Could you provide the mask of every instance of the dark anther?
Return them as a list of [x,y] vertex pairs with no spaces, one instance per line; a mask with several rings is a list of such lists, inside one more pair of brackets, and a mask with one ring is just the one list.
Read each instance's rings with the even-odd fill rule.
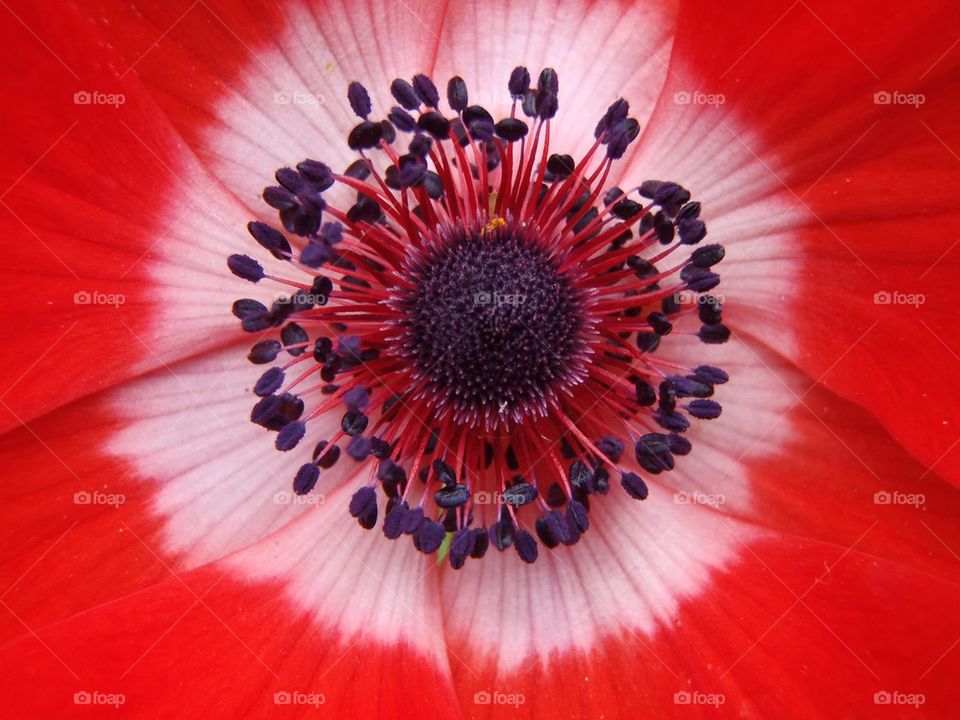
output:
[[289,243],[283,235],[279,231],[264,223],[256,221],[248,223],[247,227],[250,234],[258,243],[272,254],[276,258],[284,260],[291,256],[291,248]]
[[640,127],[638,122],[632,118],[626,118],[615,123],[608,133],[607,138],[607,157],[613,159],[617,159],[621,158],[629,146],[636,138],[639,134]]
[[653,474],[658,474],[665,470],[672,470],[674,466],[674,460],[671,453],[667,436],[661,433],[647,433],[640,438],[635,445],[635,453],[638,464],[644,469]]
[[575,169],[575,163],[573,159],[570,155],[553,154],[549,156],[547,163],[547,170],[555,177],[559,179],[564,179],[573,173]]
[[262,397],[273,394],[283,384],[284,378],[284,372],[282,368],[278,367],[271,367],[256,381],[254,388],[254,392],[257,396]]
[[297,164],[296,169],[305,180],[318,192],[322,192],[330,188],[334,183],[333,174],[329,166],[316,160],[307,159]]
[[228,258],[228,267],[233,274],[243,279],[256,283],[263,278],[265,274],[260,263],[246,255],[234,254]]
[[430,78],[422,74],[416,74],[413,79],[413,88],[417,96],[426,106],[435,108],[438,106],[440,97],[436,87]]
[[450,128],[450,121],[443,117],[439,112],[432,111],[421,114],[417,122],[419,128],[439,139],[444,139],[449,136]]
[[354,410],[350,410],[341,418],[341,427],[347,436],[352,437],[362,434],[368,425],[369,418],[361,412]]
[[690,256],[690,262],[694,265],[701,268],[709,268],[723,260],[725,253],[724,246],[717,244],[712,244],[700,247],[693,251]]
[[448,103],[453,110],[457,112],[463,111],[468,106],[468,91],[465,81],[460,76],[455,76],[449,80],[447,87],[447,95]]
[[624,447],[624,443],[620,438],[613,436],[605,436],[595,444],[598,450],[614,463],[618,463],[622,455]]
[[366,180],[369,176],[371,172],[367,162],[362,159],[358,159],[350,164],[346,169],[343,174],[349,177],[360,180]]
[[252,347],[248,357],[249,361],[254,364],[265,364],[274,361],[282,348],[280,342],[271,339],[258,342]]
[[538,546],[536,540],[530,532],[521,529],[517,531],[515,541],[515,547],[519,556],[523,561],[531,564],[535,562],[538,556]]
[[398,539],[402,533],[402,525],[404,518],[408,512],[409,508],[408,504],[404,501],[400,501],[387,511],[383,523],[383,533],[389,539]]
[[637,334],[637,345],[639,349],[645,352],[650,353],[654,352],[660,345],[660,335],[654,332],[642,332]]
[[378,509],[377,505],[376,492],[373,487],[365,486],[355,492],[350,501],[349,506],[349,513],[366,529],[371,529],[376,523]]
[[360,150],[369,149],[377,146],[383,135],[383,127],[378,123],[367,121],[363,121],[354,127],[350,132],[348,136],[348,146],[353,150]]
[[414,544],[417,549],[426,554],[431,554],[437,551],[442,544],[446,534],[446,531],[442,523],[429,519],[425,519],[421,527],[414,537]]
[[699,331],[698,336],[703,343],[710,344],[724,344],[729,338],[731,333],[729,329],[721,323],[710,325],[703,325]]
[[403,132],[413,132],[416,128],[416,120],[410,114],[400,107],[394,106],[388,114],[387,118],[397,129]]
[[720,416],[722,409],[721,405],[714,400],[704,399],[697,399],[692,401],[686,406],[688,413],[694,417],[701,419],[714,419]]
[[369,95],[366,89],[358,82],[351,82],[348,87],[347,95],[351,107],[354,113],[361,119],[366,119],[371,112],[372,107]]
[[450,565],[455,569],[461,569],[475,548],[477,536],[471,528],[462,528],[457,530],[452,539],[450,546]]
[[297,420],[284,425],[280,430],[276,439],[275,445],[278,450],[286,452],[294,448],[298,444],[305,434],[306,426],[304,422]]
[[409,111],[415,110],[420,106],[420,101],[414,88],[409,82],[401,79],[395,79],[391,84],[390,89],[391,93],[398,103],[405,109]]
[[533,501],[537,496],[537,489],[526,482],[519,482],[503,490],[502,498],[503,502],[514,507],[520,507]]
[[581,503],[575,500],[570,500],[567,506],[566,512],[569,526],[575,526],[581,533],[586,532],[589,527],[589,520],[586,507]]
[[407,509],[407,505],[404,501],[401,505],[405,509],[400,519],[401,531],[403,534],[414,535],[419,532],[424,523],[425,517],[422,508],[418,507],[411,509]]
[[[621,121],[625,120],[629,112],[629,103],[621,98],[610,105],[604,115],[596,126],[594,135],[596,139],[601,139],[601,136]],[[604,138],[602,142],[608,142],[610,138]]]
[[684,244],[692,245],[697,243],[705,237],[707,233],[707,229],[705,223],[698,219],[686,219],[678,222],[677,226],[681,241]]
[[456,477],[453,468],[447,463],[440,459],[435,459],[433,463],[433,468],[438,480],[443,484],[448,486],[456,483]]
[[647,321],[655,333],[661,336],[669,335],[673,328],[672,324],[663,313],[657,312],[651,312],[647,317]]
[[531,77],[529,72],[526,67],[518,66],[511,73],[508,84],[509,91],[514,100],[522,99],[530,86]]
[[632,498],[639,500],[644,500],[648,497],[649,493],[648,487],[641,477],[634,473],[628,472],[622,475],[621,480],[621,485]]
[[307,463],[300,467],[295,477],[293,484],[293,489],[296,495],[304,495],[310,492],[314,488],[319,477],[319,470],[315,464],[311,463]]
[[465,485],[459,484],[452,484],[454,485],[445,486],[436,491],[434,495],[434,502],[441,508],[447,509],[459,507],[466,504],[470,497],[469,491]]

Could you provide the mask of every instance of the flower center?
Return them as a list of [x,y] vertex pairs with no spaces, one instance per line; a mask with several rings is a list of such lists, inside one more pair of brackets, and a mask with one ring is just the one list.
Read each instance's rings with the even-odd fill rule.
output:
[[532,228],[495,219],[482,225],[441,228],[427,253],[413,255],[406,263],[405,274],[414,288],[400,289],[392,305],[402,313],[403,350],[411,362],[412,374],[440,415],[452,409],[455,422],[492,428],[502,421],[520,423],[526,416],[547,414],[547,404],[556,402],[557,390],[581,381],[585,375],[584,293],[576,288]]
[[[232,308],[245,330],[261,336],[248,354],[251,362],[269,366],[257,382],[251,421],[274,433],[277,450],[291,452],[310,434],[314,447],[292,481],[298,496],[312,491],[345,451],[354,463],[370,463],[362,486],[353,494],[348,511],[368,530],[380,523],[387,539],[409,536],[420,552],[446,554],[455,570],[488,550],[514,547],[523,561],[535,562],[542,546],[575,545],[590,525],[588,511],[618,475],[622,498],[644,500],[650,491],[645,480],[670,469],[693,448],[685,434],[692,421],[717,418],[722,408],[712,397],[727,373],[698,361],[697,341],[710,345],[727,341],[720,301],[709,293],[721,280],[713,269],[725,256],[721,245],[698,245],[707,233],[699,203],[674,182],[646,181],[625,189],[606,185],[612,167],[626,152],[641,128],[621,98],[600,114],[592,146],[580,160],[550,150],[550,125],[559,108],[559,80],[554,70],[544,69],[533,86],[528,70],[518,66],[510,76],[511,114],[498,120],[480,105],[470,105],[464,79],[453,77],[447,85],[447,111],[441,111],[440,93],[427,76],[393,80],[390,89],[396,103],[379,122],[366,89],[356,81],[347,88],[349,104],[359,119],[345,138],[359,158],[340,173],[312,158],[278,171],[262,197],[277,212],[285,233],[261,221],[248,224],[250,235],[274,258],[293,270],[269,270],[249,255],[231,255],[228,269],[253,284],[268,281],[291,290],[270,307],[246,297]],[[656,353],[666,338],[675,339],[683,360],[662,360]],[[315,420],[334,413],[340,429],[320,438]]]

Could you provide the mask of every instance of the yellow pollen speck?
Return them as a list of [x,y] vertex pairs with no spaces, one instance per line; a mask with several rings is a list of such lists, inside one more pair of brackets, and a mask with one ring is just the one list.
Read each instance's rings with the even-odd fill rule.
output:
[[495,216],[491,218],[485,227],[486,232],[492,232],[505,226],[506,222],[503,218]]

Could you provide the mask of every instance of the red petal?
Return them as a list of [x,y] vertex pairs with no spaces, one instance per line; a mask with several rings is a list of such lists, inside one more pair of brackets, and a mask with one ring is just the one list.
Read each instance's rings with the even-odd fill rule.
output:
[[346,148],[347,133],[357,121],[346,99],[348,82],[361,81],[370,92],[375,114],[382,118],[395,102],[389,95],[389,82],[396,77],[409,78],[430,68],[439,44],[432,29],[442,27],[445,5],[427,0],[399,3],[377,0],[245,4],[224,0],[201,3],[187,10],[159,3],[132,8],[125,2],[106,0],[98,3],[111,26],[120,23],[124,32],[108,31],[128,63],[137,62],[137,72],[175,126],[211,171],[257,214],[270,211],[258,198],[277,168],[292,165],[308,157],[321,160],[340,172],[357,157]]
[[[496,656],[480,656],[459,637],[451,637],[451,655],[460,658],[478,674],[456,674],[457,692],[472,718],[602,717],[606,718],[741,717],[879,717],[884,693],[895,693],[899,704],[923,694],[922,716],[950,718],[955,713],[954,678],[960,667],[960,653],[956,646],[960,623],[955,609],[960,596],[956,585],[852,549],[785,536],[751,541],[739,564],[715,575],[709,597],[682,603],[673,621],[650,635],[635,631],[628,616],[620,628],[588,651],[559,653],[546,660],[531,659],[513,670],[498,669]],[[898,704],[890,716],[915,717],[915,705]],[[565,618],[569,625],[589,622],[589,615]],[[736,523],[730,530],[738,533],[744,528]],[[632,570],[642,579],[643,567]]]
[[[874,691],[924,691],[928,678],[914,690],[916,656],[932,664],[956,637],[957,615],[948,608],[957,598],[960,500],[955,491],[917,463],[864,410],[817,387],[773,353],[734,340],[722,349],[732,381],[719,389],[725,421],[693,434],[693,451],[670,473],[657,477],[644,504],[633,504],[615,488],[592,504],[591,527],[577,547],[543,552],[534,567],[522,566],[511,553],[490,557],[443,578],[443,599],[450,607],[466,596],[480,598],[475,606],[447,615],[447,634],[454,656],[482,669],[480,679],[457,673],[461,698],[468,706],[476,692],[522,693],[527,699],[522,711],[533,717],[565,706],[570,712],[625,717],[641,708],[670,717],[673,693],[683,690],[725,693],[731,715],[748,708],[759,716],[799,717],[822,700],[818,688],[860,664],[844,652],[834,633],[869,662],[881,679],[857,676],[838,702],[840,708],[855,707],[866,688],[867,716]],[[813,608],[831,627],[827,630],[800,605],[789,634],[760,636],[793,601],[757,555],[799,595],[849,547],[856,573],[842,575],[843,563],[823,583],[842,594],[810,594],[821,602]],[[913,621],[892,621],[914,597],[912,588],[905,601],[901,585],[908,581],[942,596],[923,610],[936,626],[915,637]],[[719,677],[758,638],[766,651],[738,672]],[[811,656],[810,682],[792,679],[803,655]],[[890,635],[869,635],[889,622]],[[654,654],[661,656],[677,678],[663,668]],[[864,616],[844,608],[867,607]]]
[[242,244],[246,214],[197,163],[132,72],[119,77],[124,65],[86,18],[71,6],[54,13],[36,7],[16,9],[28,29],[11,19],[3,25],[2,42],[21,62],[3,66],[0,76],[5,95],[15,97],[0,121],[4,137],[14,138],[0,165],[4,186],[0,222],[5,300],[0,316],[7,361],[0,370],[0,383],[4,390],[0,427],[8,427],[130,376],[222,342],[227,329],[236,326],[229,314],[229,298],[241,285],[225,277],[225,254]]
[[[766,3],[729,7],[694,1],[683,8],[668,81],[636,161],[645,173],[665,173],[687,183],[704,203],[712,237],[728,245],[728,272],[720,289],[727,296],[730,322],[771,344],[818,380],[869,409],[920,461],[957,481],[960,459],[956,446],[960,417],[960,395],[955,364],[960,347],[952,292],[960,258],[954,244],[960,232],[955,210],[960,196],[955,182],[960,144],[957,104],[960,54],[950,50],[960,31],[960,21],[943,16],[940,3],[896,4]],[[908,103],[910,94],[923,94],[925,104],[874,104],[874,93],[883,91]],[[885,291],[908,303],[913,295],[921,295],[925,304],[879,305],[874,296]]]
[[[362,467],[344,454],[333,469],[325,470],[316,491],[301,502],[293,502],[290,490],[293,477],[319,439],[329,438],[340,421],[335,412],[310,423],[310,444],[288,454],[275,451],[271,433],[249,422],[252,395],[247,392],[263,369],[245,362],[246,348],[234,346],[139,378],[55,412],[0,437],[0,452],[8,472],[0,508],[3,532],[2,574],[12,588],[7,600],[29,627],[46,624],[145,587],[165,577],[164,564],[180,571],[215,561],[259,542],[312,510]],[[349,524],[349,538],[379,541],[379,533],[365,533],[350,522],[344,499],[323,507],[324,512]],[[7,633],[23,633],[22,625],[10,617],[4,619]]]
[[[335,717],[453,718],[459,715],[444,657],[377,635],[344,635],[333,626],[315,623],[309,608],[296,608],[284,597],[282,583],[244,583],[233,578],[220,567],[209,567],[169,581],[28,635],[0,649],[5,672],[0,684],[9,699],[7,711],[18,717],[62,717],[89,711],[77,693],[97,694],[92,703],[109,703],[108,695],[122,695],[122,708],[135,717],[265,717],[282,711],[296,717],[315,717],[318,709]],[[427,625],[421,629],[428,640],[438,647],[439,635],[431,636]],[[391,598],[389,586],[383,590],[385,603]],[[436,623],[429,616],[421,622]]]

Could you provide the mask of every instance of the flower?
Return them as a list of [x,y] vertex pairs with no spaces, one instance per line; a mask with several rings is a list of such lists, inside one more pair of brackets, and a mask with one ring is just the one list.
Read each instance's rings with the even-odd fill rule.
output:
[[[251,255],[231,254],[226,263],[233,274],[256,285],[266,279],[290,291],[268,306],[252,298],[238,299],[232,307],[244,330],[258,338],[247,356],[254,365],[270,365],[255,383],[252,422],[277,433],[275,445],[282,452],[291,452],[327,413],[341,415],[339,427],[316,444],[311,458],[297,469],[292,485],[297,497],[309,494],[341,457],[340,443],[355,462],[376,457],[377,467],[351,497],[348,510],[366,530],[379,524],[378,485],[386,498],[381,529],[391,541],[409,534],[417,550],[448,556],[452,569],[484,556],[490,544],[502,551],[512,546],[527,564],[537,561],[540,546],[575,545],[589,527],[590,495],[607,495],[613,471],[628,497],[645,501],[649,492],[644,478],[674,469],[676,457],[690,453],[689,419],[714,420],[723,411],[713,392],[730,378],[722,369],[692,361],[699,353],[684,349],[686,365],[653,355],[677,325],[710,346],[729,339],[720,301],[707,293],[721,282],[714,268],[726,255],[722,244],[697,245],[707,235],[699,204],[677,183],[650,179],[631,189],[604,188],[605,180],[640,132],[622,97],[600,114],[593,145],[582,159],[550,152],[551,122],[559,109],[559,77],[553,68],[544,68],[532,88],[530,70],[518,65],[509,75],[510,116],[497,120],[482,106],[470,103],[467,83],[458,75],[448,80],[446,98],[454,120],[443,117],[438,87],[424,73],[390,82],[394,105],[385,120],[376,121],[368,90],[355,80],[346,89],[351,109],[360,121],[348,132],[347,143],[360,156],[340,174],[313,158],[275,172],[277,184],[262,191],[290,237],[261,220],[248,223],[249,234],[270,256],[289,265],[297,280],[269,272]],[[327,200],[340,184],[347,207]],[[398,133],[411,135],[407,152],[397,149]],[[370,157],[379,149],[387,158],[383,169]]]
[[[103,1],[50,12],[19,3],[5,9],[4,40],[21,64],[4,66],[9,147],[3,162],[5,357],[2,387],[4,502],[4,698],[19,716],[62,716],[78,705],[105,705],[145,717],[325,712],[343,717],[606,717],[714,712],[735,716],[873,716],[878,704],[949,717],[959,657],[956,340],[949,287],[956,267],[957,24],[939,3],[865,8],[818,4],[607,3],[287,3],[267,9],[209,0],[176,8]],[[351,82],[363,82],[380,120],[393,78],[460,78],[495,120],[511,114],[507,80],[516,66],[555,69],[562,88],[549,147],[579,159],[594,145],[596,118],[621,96],[641,128],[608,180],[625,191],[650,178],[680,182],[701,204],[710,239],[725,248],[720,294],[731,339],[719,346],[671,332],[652,358],[724,367],[723,417],[688,430],[693,449],[670,472],[646,476],[647,498],[637,503],[619,486],[590,504],[590,529],[574,547],[541,548],[532,565],[508,551],[466,561],[460,569],[359,527],[347,510],[370,470],[345,453],[302,497],[291,485],[310,448],[276,452],[263,428],[249,422],[252,390],[265,369],[246,362],[251,344],[228,311],[236,297],[263,291],[225,273],[226,257],[242,276],[288,269],[243,237],[247,223],[278,223],[262,194],[272,172],[315,158],[339,173],[356,159],[345,142],[367,106]],[[351,411],[367,418],[363,396],[309,421],[307,438],[331,440]],[[517,232],[505,224],[452,226],[445,237]],[[599,366],[578,350],[564,356],[570,380]],[[589,314],[581,303],[570,317],[582,329]],[[295,330],[283,343],[296,350],[304,341]],[[296,230],[312,213],[287,218]]]

